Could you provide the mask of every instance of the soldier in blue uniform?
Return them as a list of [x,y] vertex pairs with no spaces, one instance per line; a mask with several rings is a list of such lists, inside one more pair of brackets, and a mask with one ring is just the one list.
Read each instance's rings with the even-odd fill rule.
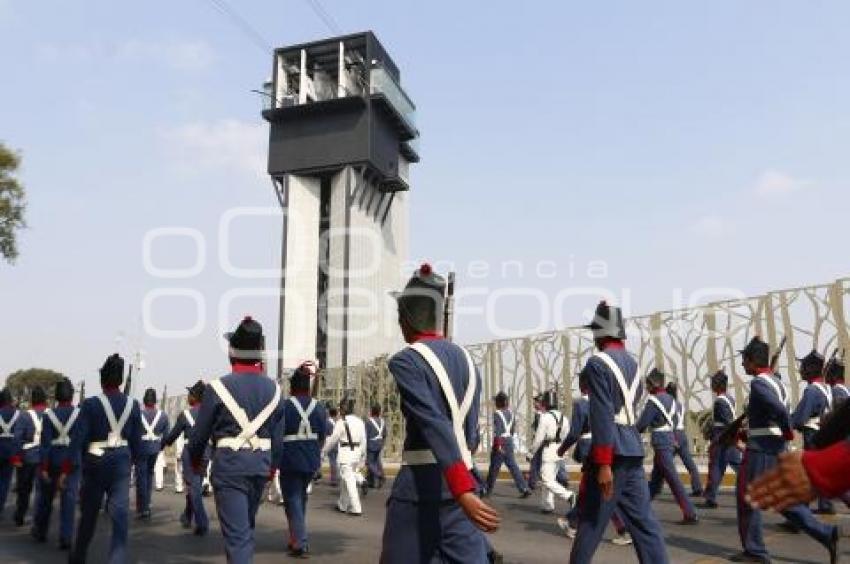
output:
[[[337,458],[339,449],[338,445],[330,449],[326,453],[329,466],[329,484],[334,487],[338,486],[339,482],[339,470]],[[331,403],[333,402],[327,402],[326,407],[328,415],[325,435],[329,436],[334,430],[338,416],[338,408]]]
[[157,408],[157,397],[154,389],[148,387],[143,397],[144,407],[141,412],[141,423],[143,431],[141,453],[135,463],[136,481],[136,506],[138,518],[148,520],[151,515],[150,506],[154,479],[154,468],[162,448],[162,438],[169,430],[169,420],[167,414]]
[[212,462],[211,479],[218,517],[225,541],[225,548],[229,562],[239,564],[253,562],[255,518],[265,486],[273,474],[271,460],[271,434],[283,414],[280,387],[265,374],[263,359],[265,344],[262,326],[250,317],[245,317],[234,332],[226,335],[232,372],[208,385],[194,429],[187,448],[196,471],[211,439],[215,446]]
[[718,507],[717,500],[717,493],[721,485],[727,466],[731,466],[737,474],[741,461],[741,453],[736,445],[719,444],[719,438],[724,429],[735,420],[735,399],[727,393],[728,377],[722,369],[711,376],[711,387],[715,397],[712,409],[712,426],[710,438],[708,470],[708,477],[705,492],[705,501],[702,507],[713,509]]
[[651,508],[648,484],[643,467],[644,450],[636,424],[635,410],[641,394],[641,380],[638,376],[636,362],[625,349],[624,342],[626,336],[621,310],[602,301],[597,307],[593,321],[587,327],[592,330],[597,351],[586,363],[590,405],[591,451],[582,480],[582,499],[579,507],[578,528],[569,559],[572,564],[583,564],[591,562],[614,510],[619,508],[631,535],[639,561],[643,564],[665,564],[669,562],[660,525]]
[[701,477],[697,466],[692,457],[690,446],[690,439],[687,434],[685,422],[686,420],[686,410],[684,402],[679,400],[678,395],[678,390],[676,382],[672,381],[667,383],[666,392],[676,402],[677,408],[674,420],[675,426],[674,432],[676,441],[676,446],[673,454],[678,455],[690,475],[691,497],[702,497],[704,493]]
[[2,519],[6,501],[11,485],[12,477],[15,466],[20,464],[19,450],[22,443],[23,429],[19,422],[22,413],[14,406],[11,393],[8,388],[3,388],[0,392],[0,519]]
[[[590,406],[589,399],[588,374],[586,370],[582,370],[579,374],[579,389],[582,395],[574,400],[569,431],[558,450],[558,456],[563,458],[568,450],[574,445],[573,459],[582,466],[582,474],[585,471],[592,446],[592,434],[590,428]],[[563,518],[558,518],[557,523],[569,538],[575,538],[579,513],[578,509],[584,492],[580,488],[575,502]],[[615,508],[611,517],[611,522],[615,529],[617,535],[611,540],[615,545],[623,546],[633,543],[620,514],[619,510]]]
[[[193,461],[187,448],[183,448],[181,455],[181,466],[182,480],[186,486],[185,507],[179,520],[184,528],[191,528],[194,520],[194,534],[198,536],[204,536],[208,533],[209,523],[203,500],[203,478],[206,472],[206,468],[209,463],[210,451],[208,443],[206,447],[201,451],[197,460]],[[196,424],[205,392],[207,386],[200,380],[188,389],[187,400],[189,405],[177,418],[174,425],[162,440],[161,449],[174,443],[182,436],[189,442],[195,432]]]
[[41,440],[42,455],[41,476],[41,489],[36,501],[36,507],[31,534],[37,541],[44,542],[47,536],[54,497],[59,491],[60,499],[60,522],[59,547],[63,551],[70,548],[74,530],[75,511],[77,502],[80,473],[80,458],[79,447],[81,425],[77,425],[80,409],[73,405],[74,388],[69,379],[65,378],[56,383],[55,392],[56,406],[45,411],[43,430]]
[[[825,362],[824,357],[814,350],[805,357],[799,360],[800,364],[799,371],[801,378],[806,381],[807,385],[799,402],[791,417],[792,427],[802,433],[803,439],[803,448],[809,450],[813,448],[812,441],[815,434],[820,428],[821,419],[833,408],[833,388],[825,383],[823,373]],[[825,514],[835,514],[835,509],[831,501],[827,498],[819,498],[816,513]]]
[[273,468],[277,468],[289,529],[288,553],[294,557],[305,557],[309,551],[306,518],[308,487],[320,467],[321,457],[321,445],[325,440],[327,428],[327,415],[324,406],[310,396],[310,382],[313,375],[312,363],[304,363],[290,377],[290,397],[284,402],[283,415],[275,426],[272,452]]
[[526,498],[531,495],[531,491],[522,475],[515,458],[515,447],[514,443],[515,423],[514,413],[509,409],[509,398],[505,392],[501,391],[493,398],[496,409],[493,415],[493,442],[490,457],[490,462],[485,490],[488,495],[492,493],[503,462],[510,472],[521,498]]
[[25,517],[29,508],[34,486],[37,496],[40,489],[40,481],[35,481],[42,461],[41,452],[41,437],[43,425],[43,415],[47,405],[47,397],[45,391],[40,386],[36,386],[31,390],[30,408],[22,413],[19,423],[22,429],[22,437],[16,474],[16,488],[17,492],[16,509],[14,515],[14,524],[19,527],[24,525]]
[[473,468],[471,450],[477,442],[481,379],[467,351],[443,338],[441,332],[446,281],[424,263],[414,274],[402,292],[395,294],[398,305],[399,322],[404,339],[411,345],[390,358],[389,368],[398,386],[402,411],[406,422],[402,464],[388,500],[380,560],[382,564],[406,564],[440,562],[487,563],[491,552],[488,541],[481,531],[492,532],[500,526],[498,513],[475,495],[477,484],[469,469]]
[[82,458],[82,482],[80,490],[80,516],[76,537],[69,560],[73,564],[85,562],[89,545],[93,537],[98,516],[105,496],[107,512],[112,521],[112,533],[108,558],[109,563],[122,563],[127,561],[128,518],[129,506],[129,486],[131,466],[141,449],[141,429],[138,403],[120,392],[119,387],[123,381],[124,361],[119,355],[113,354],[105,362],[99,373],[103,394],[85,399],[82,403],[77,423],[80,427],[80,450]]
[[654,368],[647,377],[646,382],[649,394],[646,404],[636,426],[638,431],[642,433],[651,428],[651,442],[654,452],[653,466],[649,482],[650,497],[654,499],[660,492],[664,482],[668,484],[683,514],[682,524],[696,524],[698,520],[694,506],[686,494],[675,465],[674,452],[677,445],[675,434],[677,403],[664,389],[665,376],[662,372]]
[[[745,372],[752,377],[747,413],[749,422],[746,451],[738,474],[737,489],[737,503],[738,525],[743,550],[729,559],[738,562],[770,562],[762,533],[762,513],[750,506],[745,497],[748,484],[777,465],[778,456],[787,449],[787,442],[794,438],[788,406],[789,395],[781,381],[774,373],[770,365],[768,345],[755,336],[742,351],[742,362]],[[797,505],[784,510],[783,514],[792,525],[810,535],[827,549],[832,563],[837,560],[838,528],[818,522],[808,507],[803,505]]]
[[829,365],[826,376],[826,382],[832,387],[833,401],[833,408],[836,408],[850,397],[850,392],[845,384],[845,367],[842,359],[835,357]]
[[381,416],[381,408],[380,404],[376,403],[371,406],[369,419],[366,421],[367,443],[367,455],[366,460],[367,470],[366,481],[369,487],[376,488],[382,488],[385,482],[385,478],[382,460],[382,452],[387,435],[386,422]]

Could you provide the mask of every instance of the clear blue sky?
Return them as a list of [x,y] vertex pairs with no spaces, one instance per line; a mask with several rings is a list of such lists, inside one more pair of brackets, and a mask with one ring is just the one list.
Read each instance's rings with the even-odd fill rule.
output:
[[[631,311],[641,313],[673,306],[675,288],[729,287],[746,294],[835,279],[850,272],[846,255],[850,130],[850,4],[844,1],[586,2],[359,2],[324,0],[323,5],[345,33],[373,29],[402,70],[403,85],[418,105],[423,159],[414,170],[411,232],[413,257],[456,263],[462,288],[483,290],[467,304],[480,306],[496,288],[537,288],[550,300],[561,289],[594,285],[631,293]],[[146,352],[146,383],[175,388],[227,369],[218,333],[248,310],[264,321],[273,340],[276,304],[271,297],[238,300],[231,312],[219,313],[220,298],[235,288],[274,288],[274,281],[235,280],[221,268],[218,226],[223,213],[237,206],[277,206],[264,171],[266,131],[254,89],[270,74],[271,58],[207,1],[88,2],[0,0],[0,139],[24,153],[23,179],[29,191],[28,230],[21,236],[21,258],[15,266],[0,266],[0,379],[14,369],[39,365],[90,378],[122,332],[124,352],[141,346]],[[184,341],[145,336],[140,320],[144,295],[159,287],[190,288],[203,296],[205,319],[200,336]],[[152,228],[177,226],[199,230],[206,243],[202,274],[187,280],[159,280],[144,271],[143,238]],[[275,47],[333,34],[303,0],[229,2]],[[277,262],[279,221],[271,217],[237,220],[228,252],[238,266],[273,267]],[[560,312],[540,318],[529,298],[500,298],[497,326],[517,331],[579,323],[594,298],[569,299]],[[161,328],[187,328],[196,322],[193,302],[176,298],[157,302],[153,315]],[[188,238],[175,238],[153,245],[154,262],[160,267],[189,267],[197,254]],[[493,331],[484,316],[468,315],[458,328],[461,341],[483,341]],[[496,266],[486,279],[470,277],[467,266],[478,259]],[[589,260],[605,260],[608,275],[600,281],[585,275]],[[539,260],[555,261],[555,276],[540,278],[533,273]],[[500,274],[500,263],[520,260],[525,274]]]

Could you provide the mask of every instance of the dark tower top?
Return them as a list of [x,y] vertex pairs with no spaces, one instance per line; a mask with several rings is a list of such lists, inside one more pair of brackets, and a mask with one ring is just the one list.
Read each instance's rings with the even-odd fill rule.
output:
[[407,164],[419,161],[416,142],[420,134],[415,125],[415,106],[401,87],[399,70],[371,31],[281,48],[275,50],[272,80],[264,86],[269,99],[262,116],[271,123],[268,171],[273,177],[287,174],[318,175],[338,169],[346,165],[363,166],[382,191],[408,190]]

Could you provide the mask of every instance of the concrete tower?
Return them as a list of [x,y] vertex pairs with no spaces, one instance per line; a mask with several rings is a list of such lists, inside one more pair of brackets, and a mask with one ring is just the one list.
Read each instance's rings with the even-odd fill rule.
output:
[[394,303],[387,293],[403,284],[402,267],[408,256],[408,215],[409,165],[419,160],[416,143],[420,134],[414,124],[415,106],[400,85],[400,72],[373,33],[368,32],[276,49],[271,82],[266,84],[267,106],[262,115],[270,124],[268,169],[284,211],[282,254],[283,271],[281,308],[282,358],[277,368],[291,368],[304,359],[317,359],[322,367],[349,366],[393,350],[400,344]]

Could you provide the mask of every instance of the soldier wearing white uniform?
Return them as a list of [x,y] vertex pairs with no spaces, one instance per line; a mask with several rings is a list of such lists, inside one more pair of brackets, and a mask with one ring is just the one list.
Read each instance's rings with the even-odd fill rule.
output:
[[341,485],[337,508],[341,512],[356,516],[362,514],[360,499],[360,492],[366,495],[367,491],[365,479],[358,470],[365,457],[366,434],[365,425],[362,419],[353,414],[354,408],[354,399],[341,401],[340,410],[343,416],[335,423],[333,432],[326,442],[323,448],[324,455],[339,444],[338,455],[338,462]]
[[542,447],[541,481],[543,486],[541,492],[541,510],[545,513],[552,513],[555,508],[555,495],[571,503],[574,497],[574,493],[566,488],[557,481],[558,464],[561,458],[558,454],[558,448],[569,431],[569,421],[557,408],[557,398],[554,392],[548,391],[544,393],[543,402],[546,412],[541,415],[530,452],[533,453]]

